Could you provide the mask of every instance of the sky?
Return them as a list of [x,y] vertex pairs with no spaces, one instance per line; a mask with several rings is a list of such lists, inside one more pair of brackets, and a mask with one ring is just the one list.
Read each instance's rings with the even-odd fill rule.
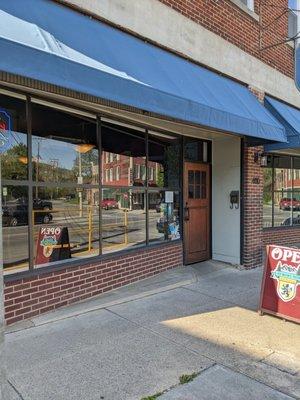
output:
[[296,9],[297,3],[297,1],[295,0],[289,0],[289,7],[295,9]]

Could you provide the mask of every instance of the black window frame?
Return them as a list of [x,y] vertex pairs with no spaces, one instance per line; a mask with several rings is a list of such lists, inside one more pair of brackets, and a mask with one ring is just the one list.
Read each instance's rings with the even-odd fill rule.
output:
[[[295,175],[294,171],[300,171],[300,168],[294,168],[296,159],[300,165],[300,156],[291,155],[283,154],[273,153],[271,154],[266,154],[267,158],[267,165],[261,168],[267,169],[271,169],[271,200],[272,204],[271,209],[271,226],[263,227],[263,230],[293,229],[300,228],[300,224],[294,224],[294,214],[297,212],[291,206],[291,224],[287,225],[275,225],[275,194],[281,192],[288,194],[288,198],[295,199],[294,193],[300,194],[300,188],[295,190],[294,185]],[[291,171],[291,189],[281,190],[276,189],[275,182],[276,177],[275,170],[281,167],[275,165],[274,160],[279,159],[289,159],[290,168],[285,168]],[[263,214],[263,225],[264,223],[264,212]],[[298,215],[300,212],[298,210]]]
[[[74,107],[66,103],[58,102],[49,99],[12,90],[5,90],[4,95],[20,95],[23,99],[25,96],[27,127],[27,144],[28,172],[26,180],[1,180],[1,188],[6,185],[15,186],[25,186],[28,190],[28,216],[29,214],[28,229],[29,264],[28,269],[21,271],[13,271],[5,276],[8,278],[16,276],[16,277],[41,273],[43,271],[50,271],[86,263],[95,262],[121,254],[151,247],[171,244],[177,242],[182,242],[183,233],[182,218],[182,190],[183,140],[182,136],[173,132],[162,130],[136,123],[129,122],[120,118],[108,117],[116,124],[120,123],[120,129],[124,123],[138,128],[139,134],[142,131],[145,141],[145,152],[146,156],[145,163],[146,184],[142,187],[126,186],[126,189],[137,189],[144,192],[146,205],[145,232],[145,244],[138,246],[128,247],[109,253],[103,253],[102,226],[102,206],[101,208],[103,188],[112,188],[104,184],[102,180],[102,126],[105,122],[108,116],[85,109]],[[71,110],[80,117],[80,113],[88,113],[95,117],[96,132],[98,146],[99,162],[98,184],[84,184],[68,183],[36,182],[33,178],[32,143],[32,105],[39,101],[41,99],[46,107],[64,106]],[[31,216],[33,212],[33,193],[36,188],[51,187],[60,187],[81,188],[86,189],[95,188],[99,190],[99,255],[91,256],[79,260],[75,259],[66,260],[43,266],[34,266],[34,259],[35,247],[34,238],[34,226]],[[169,240],[149,242],[149,194],[155,189],[149,186],[148,150],[149,132],[150,128],[151,131],[169,135],[178,139],[180,147],[180,158],[179,163],[180,167],[178,187],[157,187],[156,190],[163,191],[169,190],[179,192],[180,204],[180,213],[179,217],[180,223],[180,238],[173,240]]]

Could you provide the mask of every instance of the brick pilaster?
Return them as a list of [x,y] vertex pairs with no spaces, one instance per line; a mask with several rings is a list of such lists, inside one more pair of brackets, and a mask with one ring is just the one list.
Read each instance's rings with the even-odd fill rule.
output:
[[244,233],[243,264],[247,268],[253,268],[262,265],[262,238],[263,216],[263,171],[259,163],[255,163],[254,160],[255,153],[262,151],[262,147],[249,147],[245,146],[244,151],[244,219],[243,223]]

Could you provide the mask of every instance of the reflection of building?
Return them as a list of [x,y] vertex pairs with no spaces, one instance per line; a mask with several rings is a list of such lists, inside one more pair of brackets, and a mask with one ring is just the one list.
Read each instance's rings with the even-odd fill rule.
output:
[[[103,152],[102,170],[103,172],[103,185],[124,186],[143,186],[146,179],[146,173],[145,158],[141,157],[133,157],[107,152]],[[157,186],[158,171],[160,170],[160,165],[157,163],[149,161],[148,166],[148,178],[149,186]]]

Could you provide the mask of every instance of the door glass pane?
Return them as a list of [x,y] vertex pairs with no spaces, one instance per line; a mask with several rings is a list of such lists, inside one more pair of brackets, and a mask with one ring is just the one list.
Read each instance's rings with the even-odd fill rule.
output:
[[195,184],[200,184],[200,171],[195,171]]
[[188,171],[188,183],[191,185],[195,184],[194,183],[194,171]]
[[28,191],[27,187],[19,186],[2,186],[2,210],[3,242],[3,254],[4,274],[14,273],[28,269],[28,206]]
[[194,197],[194,185],[189,185],[188,188],[188,197],[191,199],[195,198]]
[[199,185],[195,185],[195,199],[199,199],[202,198],[200,194],[200,190],[201,186]]
[[201,173],[201,184],[202,188],[201,193],[201,197],[202,199],[206,199],[207,194],[206,187],[206,173],[207,172],[203,171]]

